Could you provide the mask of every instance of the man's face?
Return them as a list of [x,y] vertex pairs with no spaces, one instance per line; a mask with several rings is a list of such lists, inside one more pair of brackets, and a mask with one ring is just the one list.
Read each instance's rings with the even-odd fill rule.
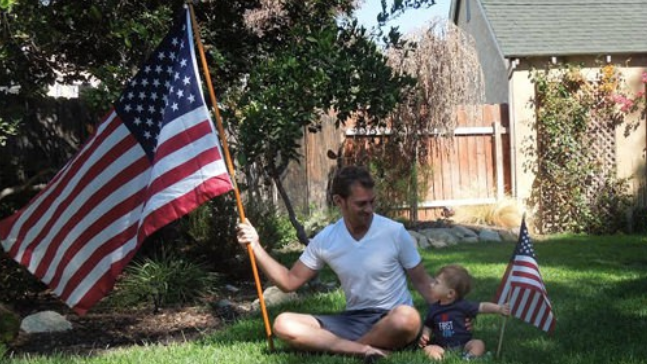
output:
[[351,187],[351,194],[345,199],[340,196],[336,196],[336,200],[344,218],[350,225],[356,228],[361,228],[368,227],[372,219],[375,199],[375,194],[372,188],[364,188],[358,183],[354,183]]

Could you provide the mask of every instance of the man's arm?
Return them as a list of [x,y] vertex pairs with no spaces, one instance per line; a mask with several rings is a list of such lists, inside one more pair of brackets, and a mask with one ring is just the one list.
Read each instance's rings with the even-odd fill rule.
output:
[[284,292],[293,292],[315,276],[317,272],[307,267],[299,259],[290,270],[270,256],[264,248],[260,244],[258,235],[255,228],[247,220],[237,226],[237,236],[240,244],[247,248],[247,243],[251,246],[259,267],[276,286]]
[[422,296],[429,305],[437,301],[432,297],[431,292],[431,284],[433,280],[426,271],[422,261],[419,264],[412,268],[407,270],[407,273],[414,287]]

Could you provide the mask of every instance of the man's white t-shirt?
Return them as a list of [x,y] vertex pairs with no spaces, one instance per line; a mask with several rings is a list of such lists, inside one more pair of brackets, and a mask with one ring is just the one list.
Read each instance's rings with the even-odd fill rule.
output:
[[324,229],[311,240],[300,258],[301,262],[311,269],[320,271],[326,263],[337,274],[346,297],[346,310],[371,309],[384,309],[389,310],[401,304],[412,305],[412,298],[407,286],[406,269],[412,268],[419,264],[421,259],[413,240],[402,224],[374,213],[369,230],[361,240],[355,240],[348,231],[342,219]]

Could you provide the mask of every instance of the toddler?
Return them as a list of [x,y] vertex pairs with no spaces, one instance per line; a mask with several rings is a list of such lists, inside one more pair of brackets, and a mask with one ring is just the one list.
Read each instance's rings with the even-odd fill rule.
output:
[[430,286],[431,294],[438,301],[430,305],[424,322],[423,332],[419,341],[419,345],[431,359],[442,360],[446,349],[455,350],[462,350],[464,359],[470,360],[482,356],[485,352],[484,341],[472,338],[472,333],[465,328],[465,319],[474,317],[479,313],[496,313],[506,316],[510,314],[510,309],[508,304],[501,305],[490,302],[475,302],[464,300],[465,296],[470,292],[472,279],[467,270],[459,265],[448,265],[441,268]]

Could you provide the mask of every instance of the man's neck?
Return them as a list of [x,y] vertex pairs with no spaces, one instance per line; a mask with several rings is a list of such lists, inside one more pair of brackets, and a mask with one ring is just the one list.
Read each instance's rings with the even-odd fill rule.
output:
[[370,227],[372,223],[373,217],[372,215],[370,221],[368,225],[352,226],[348,221],[344,220],[347,229],[351,236],[357,241],[361,240],[366,234],[370,228]]

